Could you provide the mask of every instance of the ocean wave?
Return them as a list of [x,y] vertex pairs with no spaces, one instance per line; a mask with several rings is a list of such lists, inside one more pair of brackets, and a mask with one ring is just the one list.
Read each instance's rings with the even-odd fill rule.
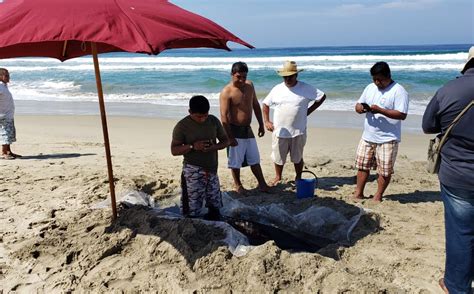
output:
[[[168,64],[140,64],[128,64],[116,65],[102,64],[100,67],[101,71],[106,72],[141,71],[174,72],[192,72],[204,70],[212,70],[229,72],[231,65],[227,64],[178,64],[174,65]],[[462,68],[463,62],[449,63],[407,63],[405,64],[393,63],[389,65],[393,69],[404,71],[427,71],[450,70],[458,70]],[[83,65],[67,65],[45,66],[16,66],[8,67],[9,71],[13,73],[18,72],[59,71],[78,72],[93,72],[93,65],[81,64]],[[299,67],[307,71],[336,71],[340,70],[365,71],[371,67],[374,63],[332,64],[320,65],[305,63],[300,63]],[[281,65],[260,64],[249,64],[250,71],[269,70],[274,71],[281,67]]]
[[[104,98],[106,102],[115,103],[127,103],[146,104],[161,105],[183,107],[188,107],[189,99],[194,95],[203,95],[209,99],[211,106],[219,107],[219,93],[186,93],[168,93],[146,94],[141,95],[129,93],[115,94],[104,94]],[[97,93],[81,93],[71,94],[48,92],[50,93],[43,92],[39,89],[12,89],[15,94],[15,100],[21,100],[69,102],[97,102]],[[327,100],[320,108],[321,110],[338,111],[353,111],[356,99],[344,97],[346,98],[332,98]],[[416,97],[410,100],[409,114],[422,115],[429,101],[429,97]]]
[[[263,63],[268,64],[275,63],[279,65],[284,61],[289,60],[293,60],[297,62],[333,62],[368,61],[376,61],[380,60],[393,61],[465,61],[468,53],[460,52],[458,53],[434,54],[393,55],[328,55],[306,56],[294,56],[290,55],[274,57],[259,56],[255,57],[175,57],[149,56],[143,57],[137,54],[129,57],[111,57],[103,56],[99,57],[100,63],[107,64],[113,63],[126,64],[187,64],[195,64],[202,65],[203,63],[222,64],[231,64],[237,60],[241,60],[250,64],[257,63]],[[92,64],[91,58],[84,57],[69,60],[64,62],[49,58],[18,58],[2,60],[2,64],[6,66],[20,63],[29,66],[40,63],[47,63],[48,65],[75,64]]]

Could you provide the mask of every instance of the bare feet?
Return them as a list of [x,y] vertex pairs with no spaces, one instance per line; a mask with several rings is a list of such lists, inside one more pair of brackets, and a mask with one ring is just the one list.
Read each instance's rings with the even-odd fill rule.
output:
[[271,181],[269,186],[273,187],[281,183],[281,178],[276,178]]
[[356,192],[353,193],[353,198],[356,200],[360,200],[364,199],[364,195],[360,193]]
[[378,203],[382,202],[382,196],[380,195],[374,195],[373,200],[374,202],[378,202]]
[[236,188],[234,189],[236,193],[243,195],[246,194],[247,190],[242,186],[244,185],[239,185],[234,187]]
[[440,278],[438,282],[439,282],[439,286],[441,287],[444,292],[444,293],[449,294],[449,292],[445,285],[444,280],[444,278]]
[[16,158],[16,157],[13,156],[13,155],[6,153],[8,154],[2,154],[0,158],[3,159],[8,160],[12,160]]

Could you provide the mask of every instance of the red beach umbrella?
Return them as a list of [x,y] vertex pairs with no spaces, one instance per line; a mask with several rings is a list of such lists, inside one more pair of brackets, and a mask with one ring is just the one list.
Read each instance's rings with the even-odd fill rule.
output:
[[230,50],[227,44],[228,40],[252,48],[252,46],[210,20],[181,8],[165,0],[0,0],[0,58],[29,57],[52,57],[62,61],[86,55],[93,56],[107,163],[113,215],[114,220],[117,215],[112,165],[101,79],[97,54],[111,52],[127,52],[153,54],[158,54],[164,50],[175,48],[191,48],[204,47]]

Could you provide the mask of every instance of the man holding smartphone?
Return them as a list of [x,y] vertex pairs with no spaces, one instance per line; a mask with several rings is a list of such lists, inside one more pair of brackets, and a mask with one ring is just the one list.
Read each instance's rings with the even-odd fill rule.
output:
[[371,169],[376,169],[378,174],[377,185],[378,183],[377,191],[373,197],[373,200],[378,202],[382,201],[382,196],[389,184],[394,170],[394,165],[398,150],[398,145],[401,140],[401,120],[405,120],[408,112],[409,100],[406,90],[399,84],[392,80],[389,65],[385,62],[377,62],[370,70],[373,82],[366,87],[355,106],[355,112],[366,115],[364,126],[364,131],[356,152],[357,184],[354,194],[354,198],[359,199],[364,199],[364,189]]

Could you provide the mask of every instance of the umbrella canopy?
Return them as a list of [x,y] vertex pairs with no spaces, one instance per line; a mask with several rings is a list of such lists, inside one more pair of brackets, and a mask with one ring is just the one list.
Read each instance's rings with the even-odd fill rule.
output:
[[232,41],[253,48],[250,44],[243,41],[225,29],[210,20],[185,10],[164,0],[0,0],[0,58],[35,56],[56,58],[62,61],[76,57],[91,54],[87,42],[93,42],[97,44],[98,53],[126,51],[140,53],[157,54],[166,49],[204,47],[230,50],[225,43]]
[[97,54],[109,52],[127,52],[157,54],[166,49],[204,47],[230,50],[225,43],[232,41],[253,49],[253,47],[210,20],[185,10],[164,0],[0,0],[0,58],[27,57],[52,57],[62,61],[72,58],[87,55],[93,56],[108,172],[113,218],[117,217],[114,182],[108,132],[99,66]]

